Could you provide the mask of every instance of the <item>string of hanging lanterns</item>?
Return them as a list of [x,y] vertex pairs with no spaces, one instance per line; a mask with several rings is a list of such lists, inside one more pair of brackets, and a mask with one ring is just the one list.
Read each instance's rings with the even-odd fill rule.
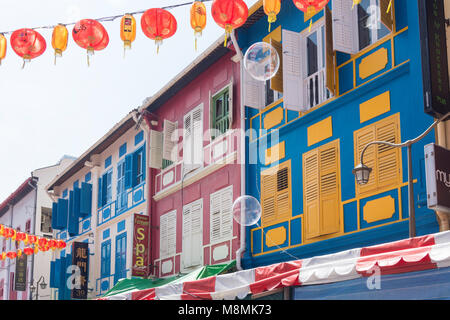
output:
[[11,239],[11,241],[15,241],[18,246],[23,241],[25,248],[14,251],[2,252],[0,255],[0,260],[21,258],[20,257],[24,254],[28,256],[41,252],[45,252],[51,250],[61,250],[65,248],[67,244],[62,240],[48,239],[44,237],[40,237],[35,235],[31,235],[5,226],[0,223],[0,237],[4,237],[6,239]]

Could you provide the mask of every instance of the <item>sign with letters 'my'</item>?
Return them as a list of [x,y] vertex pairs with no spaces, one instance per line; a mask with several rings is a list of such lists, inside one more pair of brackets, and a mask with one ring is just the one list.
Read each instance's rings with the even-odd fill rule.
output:
[[426,183],[427,187],[427,206],[431,209],[450,213],[450,150],[443,148],[432,143],[425,146]]
[[450,97],[449,86],[448,63],[447,51],[446,28],[444,6],[444,0],[418,0],[419,8],[420,31],[422,60],[424,98],[425,112],[430,115],[439,118],[450,111]]
[[150,229],[149,220],[149,216],[136,214],[134,215],[133,232],[133,248],[132,271],[132,276],[143,277],[147,277],[149,272],[149,256],[148,252],[149,248],[149,233]]
[[84,242],[74,242],[72,249],[72,265],[77,266],[76,275],[75,284],[72,290],[71,297],[74,299],[87,299],[88,287],[88,273],[89,269],[88,265],[89,253],[88,243]]

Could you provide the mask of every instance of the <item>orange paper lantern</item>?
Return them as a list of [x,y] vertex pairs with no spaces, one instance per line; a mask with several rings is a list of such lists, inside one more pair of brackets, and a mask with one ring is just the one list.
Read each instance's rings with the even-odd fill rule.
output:
[[280,11],[281,7],[281,0],[263,0],[263,6],[265,14],[268,16],[269,29],[269,33],[271,30],[271,23],[275,22],[276,21],[276,17]]
[[220,27],[224,28],[226,33],[225,38],[224,46],[228,45],[227,44],[227,37],[234,29],[238,28],[243,25],[246,21],[248,16],[248,8],[245,2],[241,0],[214,0],[212,7],[212,15],[215,21]]
[[136,21],[134,17],[130,14],[127,14],[122,17],[121,21],[120,30],[120,34],[121,38],[124,43],[124,50],[129,49],[131,49],[131,45],[134,40],[135,40],[136,36]]
[[168,38],[174,35],[177,29],[177,22],[175,18],[169,11],[162,9],[157,8],[153,8],[148,10],[142,15],[141,20],[141,27],[145,35],[150,39],[155,40],[155,44],[157,45],[157,54],[159,51],[159,46],[162,44],[163,40]]
[[67,29],[64,25],[60,24],[53,29],[52,38],[52,47],[54,48],[55,52],[55,57],[54,62],[56,66],[56,58],[58,57],[62,57],[62,53],[66,50],[68,42],[68,31]]
[[109,37],[107,32],[103,25],[97,21],[92,19],[83,19],[76,23],[72,31],[72,35],[74,40],[78,46],[87,50],[87,61],[89,67],[89,56],[94,54],[94,51],[102,50],[107,47],[109,41]]
[[5,228],[4,225],[0,224],[0,236],[4,236],[4,232]]
[[10,39],[12,50],[18,55],[23,58],[24,62],[22,68],[24,67],[26,62],[30,62],[32,58],[33,59],[43,54],[46,48],[46,43],[44,37],[34,30],[25,28],[24,29],[20,29],[13,32]]
[[190,12],[190,20],[191,26],[194,31],[195,43],[195,48],[197,51],[197,38],[201,36],[203,31],[206,26],[207,18],[206,7],[203,2],[197,1],[196,1],[192,4]]
[[[4,59],[6,55],[7,45],[7,41],[3,34],[0,34],[0,66],[3,59]],[[1,232],[0,234],[1,236]]]

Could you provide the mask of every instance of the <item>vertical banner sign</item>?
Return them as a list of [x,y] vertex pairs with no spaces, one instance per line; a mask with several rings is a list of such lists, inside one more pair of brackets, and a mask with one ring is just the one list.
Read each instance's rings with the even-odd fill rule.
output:
[[425,113],[437,118],[439,118],[450,111],[450,98],[449,87],[448,64],[446,36],[446,28],[444,6],[444,0],[418,0],[419,8],[420,32],[421,43],[422,61]]
[[149,216],[136,214],[134,215],[133,234],[133,248],[132,271],[132,276],[143,277],[147,277],[149,272],[149,257],[148,253],[149,245],[149,233],[150,229],[149,222]]
[[20,258],[16,258],[16,263],[15,278],[14,289],[16,291],[26,291],[27,265],[27,256],[25,255],[21,255]]
[[89,271],[88,262],[89,252],[88,243],[82,242],[74,242],[72,249],[72,265],[78,267],[75,273],[75,277],[79,277],[79,279],[75,279],[75,285],[72,290],[71,297],[74,299],[87,299],[88,285],[88,269]]
[[427,200],[428,208],[444,212],[450,213],[450,151],[433,143],[425,146],[425,160],[426,174]]

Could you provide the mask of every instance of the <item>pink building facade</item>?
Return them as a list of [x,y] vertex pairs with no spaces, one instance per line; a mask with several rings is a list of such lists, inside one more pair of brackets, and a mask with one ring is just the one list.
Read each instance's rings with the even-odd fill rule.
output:
[[232,204],[241,194],[241,136],[240,65],[232,60],[236,53],[233,49],[223,47],[223,42],[217,42],[143,106],[145,119],[151,129],[149,133],[150,148],[149,173],[149,213],[152,226],[159,226],[151,230],[151,248],[152,274],[156,277],[165,277],[192,271],[201,266],[226,263],[236,259],[236,253],[240,246],[240,225],[233,219]]

